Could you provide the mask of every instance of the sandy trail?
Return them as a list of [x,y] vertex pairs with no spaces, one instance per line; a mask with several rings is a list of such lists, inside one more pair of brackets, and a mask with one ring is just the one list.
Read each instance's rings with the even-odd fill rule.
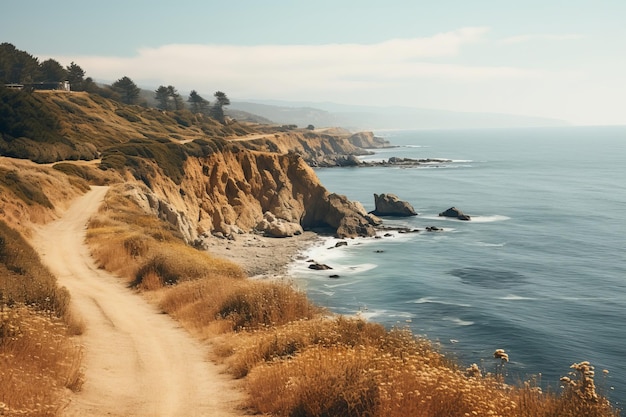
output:
[[221,373],[217,366],[206,360],[206,349],[178,326],[176,322],[165,314],[161,314],[141,297],[125,287],[121,280],[96,267],[84,242],[87,222],[90,216],[96,212],[107,191],[107,187],[92,187],[91,191],[73,203],[62,218],[35,231],[33,243],[45,263],[57,277],[60,284],[70,291],[72,298],[72,309],[85,320],[86,330],[81,337],[84,348],[85,383],[81,392],[70,397],[70,402],[65,411],[65,416],[241,416],[246,414],[236,409],[243,395],[235,387],[235,382]]

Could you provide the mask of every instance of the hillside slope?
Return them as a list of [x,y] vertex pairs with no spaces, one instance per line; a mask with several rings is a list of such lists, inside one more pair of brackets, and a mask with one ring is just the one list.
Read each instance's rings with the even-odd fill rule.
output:
[[[307,164],[332,163],[338,158],[367,152],[354,144],[378,146],[372,134],[351,135],[344,132],[336,134],[235,123],[223,125],[208,117],[186,111],[164,112],[154,109],[125,105],[86,93],[50,92],[26,93],[0,89],[1,104],[10,116],[1,125],[0,155],[28,159],[41,163],[80,159],[92,160],[100,158],[96,166],[103,172],[110,172],[137,187],[133,193],[145,204],[146,209],[171,222],[190,244],[200,235],[219,232],[225,234],[251,231],[263,218],[264,212],[269,212],[282,221],[298,224],[305,229],[324,228],[340,236],[373,235],[377,219],[367,215],[363,208],[325,190]],[[64,166],[63,171],[73,176],[95,177],[81,169]],[[46,123],[29,123],[33,120],[42,120]]]

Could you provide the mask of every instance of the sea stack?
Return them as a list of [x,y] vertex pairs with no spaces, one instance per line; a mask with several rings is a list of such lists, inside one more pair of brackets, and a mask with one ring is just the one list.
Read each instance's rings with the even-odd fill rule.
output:
[[375,206],[375,210],[369,213],[379,216],[390,216],[403,217],[414,216],[418,214],[408,202],[400,200],[395,194],[374,194]]
[[457,218],[460,220],[468,221],[471,220],[471,217],[455,207],[451,207],[443,212],[439,213],[439,216],[444,217],[450,217]]

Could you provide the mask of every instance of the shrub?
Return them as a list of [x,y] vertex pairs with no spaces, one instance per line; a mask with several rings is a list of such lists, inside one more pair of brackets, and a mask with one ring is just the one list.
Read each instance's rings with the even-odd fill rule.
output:
[[127,120],[132,123],[140,122],[143,120],[135,114],[129,111],[128,109],[124,108],[119,108],[115,110],[115,114]]
[[172,285],[186,281],[197,280],[217,275],[232,278],[243,278],[243,272],[238,266],[228,261],[213,257],[181,243],[161,243],[157,245],[156,241],[150,251],[152,255],[140,267],[130,285],[134,287],[142,287],[145,279],[157,277],[161,286]]
[[55,208],[43,191],[37,185],[23,179],[19,172],[16,170],[8,170],[0,168],[0,184],[13,192],[14,195],[29,205],[40,205],[47,208]]
[[91,166],[84,166],[71,163],[56,163],[52,168],[76,179],[73,183],[81,190],[86,191],[89,189],[89,184],[100,185],[104,185],[114,181],[119,180],[114,176],[106,175],[96,168]]
[[0,113],[2,116],[0,119],[0,130],[4,139],[10,141],[11,138],[15,138],[24,137],[34,139],[41,142],[52,143],[64,140],[60,133],[60,123],[54,112],[46,105],[44,105],[38,100],[36,95],[26,93],[26,92],[1,88],[0,91]]
[[187,159],[187,155],[181,146],[170,142],[164,143],[153,140],[145,139],[137,139],[121,144],[112,146],[103,152],[102,159],[102,168],[107,168],[120,169],[125,166],[131,170],[137,179],[149,178],[154,175],[144,171],[149,166],[149,162],[155,162],[165,175],[173,180],[176,184],[180,184],[185,174],[184,169],[184,163]]

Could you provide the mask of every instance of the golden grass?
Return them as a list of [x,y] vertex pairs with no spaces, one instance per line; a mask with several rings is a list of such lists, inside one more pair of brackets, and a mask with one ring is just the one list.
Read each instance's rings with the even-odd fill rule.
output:
[[182,284],[170,289],[159,305],[162,309],[184,323],[189,327],[197,331],[210,327],[216,332],[252,330],[267,327],[281,325],[299,319],[312,317],[319,310],[309,302],[304,294],[283,283],[235,279],[222,275]]
[[0,221],[0,415],[20,415],[53,416],[62,408],[65,389],[76,390],[80,388],[82,375],[80,371],[81,351],[69,336],[82,332],[81,322],[69,312],[69,293],[63,288],[58,288],[55,277],[41,264],[38,256],[19,233]]
[[618,412],[610,406],[607,400],[596,395],[586,396],[579,390],[573,393],[567,390],[560,395],[549,393],[545,394],[530,384],[524,384],[520,387],[503,385],[496,376],[469,377],[462,371],[439,361],[426,360],[434,356],[413,353],[409,343],[407,352],[393,354],[381,346],[363,345],[352,346],[340,344],[328,346],[317,344],[302,349],[295,355],[263,362],[251,369],[246,382],[250,395],[250,405],[261,412],[279,416],[383,416],[387,417],[478,416],[526,417],[535,416],[573,417],[578,416],[617,416]]
[[27,160],[19,160],[0,156],[0,219],[26,236],[30,236],[32,224],[43,224],[56,218],[56,210],[66,208],[69,201],[85,192],[89,186],[84,180],[66,175],[47,166],[41,166]]
[[380,325],[343,317],[330,317],[321,309],[310,304],[305,295],[285,283],[244,279],[244,274],[239,267],[186,246],[167,225],[144,213],[124,199],[112,195],[107,200],[106,208],[91,223],[88,235],[100,264],[110,270],[124,270],[126,279],[141,290],[155,294],[160,307],[198,335],[210,337],[217,359],[225,362],[234,377],[244,379],[252,409],[276,416],[316,416],[429,417],[433,416],[572,417],[588,416],[603,417],[620,415],[606,399],[596,392],[589,363],[577,364],[563,391],[543,393],[532,381],[513,385],[504,380],[507,353],[497,349],[493,359],[496,373],[484,375],[476,365],[463,369],[439,352],[429,341],[417,338],[406,329],[387,330]]
[[56,416],[64,406],[65,389],[76,391],[82,386],[82,374],[80,370],[81,350],[68,336],[67,327],[64,322],[34,309],[22,305],[11,308],[4,308],[0,313],[0,415]]

